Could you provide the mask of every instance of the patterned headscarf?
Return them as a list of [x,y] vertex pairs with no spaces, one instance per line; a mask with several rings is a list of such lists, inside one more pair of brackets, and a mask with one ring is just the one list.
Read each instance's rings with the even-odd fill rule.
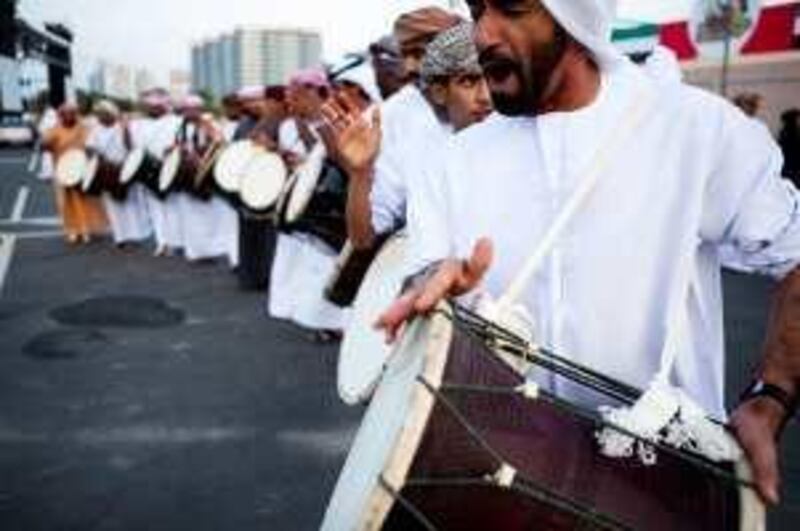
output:
[[482,70],[479,62],[477,49],[472,38],[474,26],[466,21],[442,32],[427,46],[421,69],[421,76],[423,83],[428,84],[437,78],[450,76],[458,74],[481,74]]

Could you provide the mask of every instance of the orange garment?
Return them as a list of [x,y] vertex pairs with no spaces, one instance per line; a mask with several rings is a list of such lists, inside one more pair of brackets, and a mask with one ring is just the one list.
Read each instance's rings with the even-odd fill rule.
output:
[[[76,236],[98,234],[105,234],[108,230],[108,221],[102,204],[99,198],[88,196],[78,189],[72,188],[67,189],[54,180],[54,190],[57,207],[62,219],[63,230],[67,236]],[[79,125],[69,128],[59,125],[47,132],[44,139],[44,144],[53,155],[56,167],[62,155],[72,149],[85,149],[86,142],[88,135],[88,128],[83,125]]]

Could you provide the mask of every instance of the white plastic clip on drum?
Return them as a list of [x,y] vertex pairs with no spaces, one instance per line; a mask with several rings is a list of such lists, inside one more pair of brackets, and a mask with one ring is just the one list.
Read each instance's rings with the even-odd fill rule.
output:
[[408,239],[405,234],[398,234],[388,240],[372,264],[359,290],[353,305],[352,317],[343,339],[340,351],[338,367],[338,387],[339,395],[346,404],[354,405],[369,399],[379,381],[385,365],[391,353],[391,346],[387,345],[383,333],[374,329],[374,323],[378,315],[388,307],[400,292],[405,274],[405,258]]
[[78,149],[69,149],[60,157],[56,167],[55,175],[58,183],[63,186],[68,188],[77,186],[82,184],[86,171],[88,163],[88,158],[84,150]]
[[243,173],[240,185],[240,197],[244,205],[252,211],[257,213],[266,212],[275,205],[279,198],[287,177],[287,169],[281,157],[268,151],[263,151],[252,158]]
[[235,142],[228,146],[220,156],[215,165],[214,170],[214,177],[217,184],[224,193],[235,194],[239,192],[242,179],[245,171],[252,160],[259,152],[259,148],[252,142],[248,140],[244,140]]

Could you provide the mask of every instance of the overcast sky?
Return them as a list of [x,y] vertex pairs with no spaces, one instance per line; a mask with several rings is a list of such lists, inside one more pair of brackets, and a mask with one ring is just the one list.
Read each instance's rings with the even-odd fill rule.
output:
[[[299,26],[322,31],[325,59],[334,60],[346,51],[361,49],[377,37],[388,32],[395,17],[403,11],[425,5],[448,6],[448,0],[136,0],[20,0],[21,15],[36,21],[59,21],[67,23],[76,33],[76,61],[82,71],[100,59],[135,66],[147,66],[160,75],[172,68],[188,69],[190,44],[240,26]],[[693,0],[619,0],[621,12],[629,18],[646,19],[672,18]]]

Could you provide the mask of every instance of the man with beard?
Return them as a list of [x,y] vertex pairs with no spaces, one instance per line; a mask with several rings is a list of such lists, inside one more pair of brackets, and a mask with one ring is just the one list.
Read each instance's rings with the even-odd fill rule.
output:
[[[680,83],[657,83],[619,54],[609,42],[615,6],[612,0],[469,0],[477,43],[499,115],[457,137],[436,179],[428,179],[439,216],[427,225],[424,258],[433,264],[379,320],[391,339],[413,314],[430,312],[443,298],[479,292],[500,302],[482,304],[504,323],[521,316],[539,344],[616,379],[643,389],[656,382],[681,393],[714,417],[725,419],[723,392],[724,356],[719,248],[729,246],[736,250],[737,260],[781,281],[774,304],[761,366],[731,419],[732,427],[752,465],[758,491],[767,502],[778,502],[777,439],[796,407],[800,377],[800,271],[800,195],[779,178],[782,156],[767,132],[721,98]],[[562,378],[539,383],[558,394],[590,406],[603,405],[600,398],[582,393]],[[507,313],[508,301],[522,303]],[[529,261],[535,250],[540,262]]]
[[[108,191],[104,191],[102,199],[111,228],[114,241],[119,247],[129,244],[143,242],[151,237],[153,232],[142,185],[131,184],[123,197],[116,197]],[[98,122],[91,131],[87,143],[87,151],[101,158],[103,164],[111,164],[121,168],[128,151],[125,144],[125,132],[127,128],[127,122],[120,118],[120,111],[113,102],[105,100],[100,102],[94,107]]]
[[416,181],[424,174],[424,167],[443,152],[452,135],[486,118],[492,110],[488,89],[479,64],[477,51],[471,39],[472,25],[463,21],[439,33],[427,46],[422,62],[417,66],[420,76],[415,86],[403,89],[421,101],[414,117],[397,116],[391,99],[383,111],[385,127],[381,128],[378,120],[371,125],[346,98],[339,98],[340,103],[332,102],[326,109],[327,119],[336,134],[338,156],[351,178],[348,207],[349,237],[357,249],[370,248],[378,234],[390,232],[405,225],[413,246],[416,234],[425,226],[425,217],[431,208],[424,193],[425,187]]

